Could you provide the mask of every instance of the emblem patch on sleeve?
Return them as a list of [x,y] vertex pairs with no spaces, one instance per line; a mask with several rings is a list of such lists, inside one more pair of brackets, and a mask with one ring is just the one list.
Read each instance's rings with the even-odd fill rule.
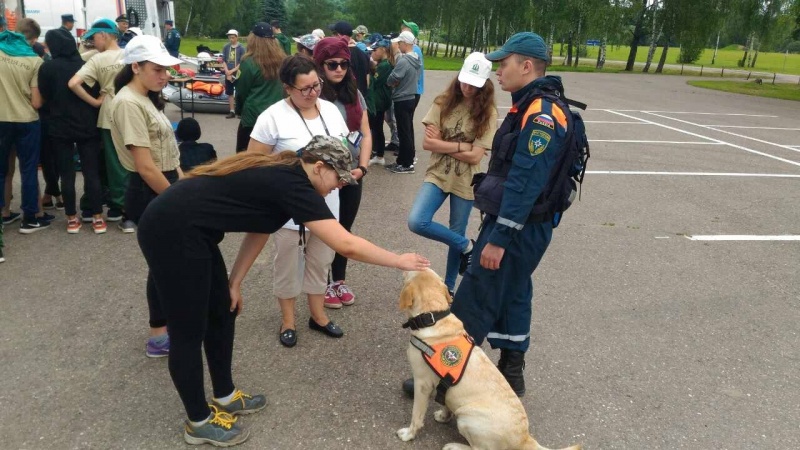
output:
[[553,130],[554,128],[554,122],[551,116],[544,114],[540,114],[533,119],[533,123]]
[[529,153],[533,156],[539,155],[545,151],[550,141],[551,137],[548,133],[540,130],[533,130],[529,141],[528,146]]

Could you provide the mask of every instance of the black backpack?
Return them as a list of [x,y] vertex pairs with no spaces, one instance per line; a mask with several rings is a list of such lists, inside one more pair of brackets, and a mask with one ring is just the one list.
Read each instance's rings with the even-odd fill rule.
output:
[[[579,193],[578,189],[583,181],[588,160],[590,156],[589,145],[584,122],[580,114],[570,109],[569,104],[585,110],[585,104],[565,98],[562,92],[551,84],[549,89],[534,89],[520,103],[521,109],[511,123],[503,126],[510,126],[509,130],[514,130],[508,135],[496,136],[493,146],[493,156],[487,173],[476,174],[473,180],[475,195],[475,207],[487,214],[498,215],[502,198],[503,185],[510,169],[515,149],[515,142],[519,134],[523,110],[535,100],[541,98],[559,107],[567,117],[567,132],[563,150],[556,163],[556,168],[550,172],[550,176],[536,201],[528,218],[528,222],[537,222],[552,221],[554,227],[558,226],[562,213],[569,208]],[[494,146],[501,143],[501,150],[496,154],[498,150]]]

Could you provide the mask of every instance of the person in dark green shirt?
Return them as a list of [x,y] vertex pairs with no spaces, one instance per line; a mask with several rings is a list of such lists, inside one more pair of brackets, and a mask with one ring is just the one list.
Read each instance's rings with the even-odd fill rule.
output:
[[181,36],[179,32],[174,28],[174,22],[171,20],[166,20],[164,24],[165,35],[164,42],[165,46],[171,56],[178,58],[179,56],[179,51],[181,40]]
[[386,82],[393,69],[390,59],[392,57],[391,42],[387,39],[382,39],[372,44],[372,58],[378,65],[370,77],[367,99],[370,128],[373,136],[372,157],[369,163],[370,166],[374,164],[385,165],[384,153],[385,145],[383,122],[384,114],[392,107],[392,91]]
[[236,152],[246,151],[253,128],[259,115],[270,106],[284,98],[284,92],[282,84],[279,79],[279,70],[285,55],[273,33],[270,24],[262,22],[256,24],[247,38],[247,49],[240,66],[240,73],[236,85],[235,112],[241,118],[237,134]]
[[278,20],[272,20],[270,24],[272,28],[272,31],[274,36],[280,44],[281,47],[286,55],[287,56],[291,56],[292,44],[292,39],[283,34],[281,30],[280,23]]

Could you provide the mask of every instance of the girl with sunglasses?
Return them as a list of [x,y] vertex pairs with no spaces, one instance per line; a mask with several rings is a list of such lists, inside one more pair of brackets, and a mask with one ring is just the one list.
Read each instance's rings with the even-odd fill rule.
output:
[[[350,148],[353,154],[353,165],[351,173],[358,184],[346,186],[340,190],[339,222],[346,230],[350,231],[357,215],[362,196],[362,178],[366,175],[372,146],[372,138],[369,123],[366,100],[357,88],[357,83],[350,65],[351,57],[348,45],[350,39],[339,37],[324,38],[315,46],[313,54],[314,60],[324,81],[321,98],[334,103],[346,122],[349,134]],[[331,267],[331,278],[333,282],[328,284],[324,301],[324,307],[337,309],[345,305],[352,305],[355,301],[355,296],[345,282],[346,274],[347,258],[337,253]]]
[[[314,136],[325,135],[340,139],[347,139],[348,127],[336,106],[320,97],[325,81],[319,77],[314,61],[305,55],[297,54],[283,60],[279,73],[287,98],[276,103],[259,115],[253,130],[247,150],[268,155],[288,151],[295,151],[305,146]],[[343,337],[344,331],[328,318],[324,308],[324,297],[327,286],[327,271],[336,253],[313,233],[306,232],[291,220],[272,236],[276,246],[274,269],[273,291],[278,299],[282,315],[282,322],[279,332],[279,340],[284,346],[293,347],[297,341],[295,314],[296,297],[302,293],[307,293],[310,313],[308,324],[309,328],[335,338]],[[339,190],[335,189],[324,198],[327,205],[338,221],[339,203]]]

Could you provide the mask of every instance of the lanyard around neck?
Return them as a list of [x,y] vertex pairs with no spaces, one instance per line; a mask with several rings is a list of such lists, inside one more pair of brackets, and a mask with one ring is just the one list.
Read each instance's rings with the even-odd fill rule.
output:
[[[306,120],[297,106],[293,102],[290,98],[289,101],[294,109],[300,117],[307,130],[313,139],[314,135],[309,128]],[[315,108],[317,111],[322,124],[325,131],[326,135],[331,136],[323,117],[319,109],[315,103]]]

